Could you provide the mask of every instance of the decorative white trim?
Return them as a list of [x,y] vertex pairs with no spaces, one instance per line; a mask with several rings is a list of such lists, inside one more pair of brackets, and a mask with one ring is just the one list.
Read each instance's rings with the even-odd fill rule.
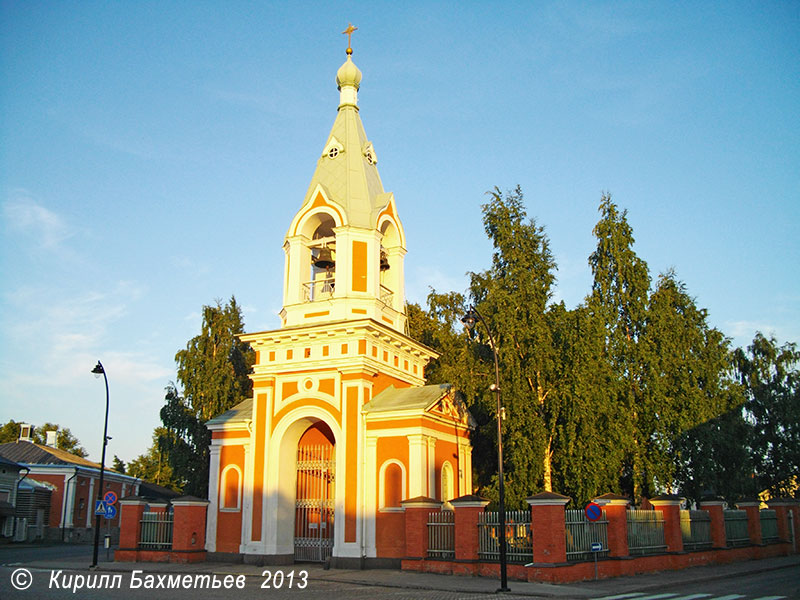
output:
[[[456,497],[456,488],[454,478],[454,470],[449,460],[445,460],[442,465],[440,473],[440,499],[446,503],[448,503]],[[445,489],[445,473],[449,473],[449,490]]]
[[396,459],[387,459],[381,466],[379,470],[379,485],[378,489],[379,509],[380,512],[402,512],[402,506],[386,506],[385,502],[386,482],[385,480],[386,470],[390,465],[396,465],[400,467],[401,473],[401,500],[406,498],[407,486],[407,470],[404,464],[400,461]]
[[[235,464],[228,464],[223,469],[220,475],[221,484],[218,485],[219,493],[219,510],[222,512],[240,512],[242,504],[243,478],[243,474],[241,468]],[[226,506],[227,500],[227,478],[228,474],[231,470],[236,471],[238,479],[236,493],[236,505],[233,507]]]

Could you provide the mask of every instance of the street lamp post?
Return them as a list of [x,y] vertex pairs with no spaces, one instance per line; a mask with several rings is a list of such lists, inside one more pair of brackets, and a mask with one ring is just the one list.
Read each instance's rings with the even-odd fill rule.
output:
[[487,332],[493,353],[495,372],[495,382],[489,389],[494,392],[496,397],[497,436],[498,452],[499,510],[499,529],[498,536],[500,556],[500,567],[501,587],[496,591],[501,592],[510,591],[507,585],[507,550],[504,479],[502,437],[502,421],[504,409],[501,407],[498,356],[496,346],[490,329],[485,321],[473,305],[460,321],[471,331],[479,320],[483,324]]
[[[109,403],[109,394],[107,377],[103,366],[98,359],[97,365],[91,371],[97,378],[102,374],[105,382],[106,396],[105,417],[101,461],[101,465],[97,500],[102,501],[104,493],[104,477],[106,448],[108,439],[107,434]],[[99,514],[95,514],[95,521],[94,543],[93,554],[93,560],[90,568],[97,568],[101,518]]]

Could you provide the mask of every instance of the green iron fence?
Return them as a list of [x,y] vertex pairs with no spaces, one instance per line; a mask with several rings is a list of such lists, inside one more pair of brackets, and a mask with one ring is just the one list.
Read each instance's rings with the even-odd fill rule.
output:
[[[604,511],[601,519],[593,522],[587,520],[583,509],[567,509],[565,513],[566,556],[568,561],[589,561],[594,559],[595,553],[598,558],[609,556],[607,530],[608,522]],[[601,543],[603,550],[599,552],[591,552],[592,543]]]
[[649,510],[627,510],[627,527],[629,551],[631,555],[639,555],[659,553],[666,550],[666,544],[664,538],[664,521],[661,511]]
[[680,510],[680,521],[684,550],[697,550],[708,549],[712,547],[711,532],[711,518],[707,511],[701,510]]
[[[530,521],[530,510],[506,511],[506,537],[507,545],[506,558],[509,563],[527,563],[532,561],[532,541]],[[480,513],[478,526],[479,530],[479,558],[489,561],[499,561],[500,552],[499,547],[499,517],[496,511]]]

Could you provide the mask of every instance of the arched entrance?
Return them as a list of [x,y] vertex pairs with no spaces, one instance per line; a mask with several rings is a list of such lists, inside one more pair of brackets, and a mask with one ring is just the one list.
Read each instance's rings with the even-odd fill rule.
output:
[[298,441],[296,467],[295,521],[294,542],[294,559],[300,561],[324,562],[332,555],[334,539],[335,477],[335,440],[330,428],[323,422],[319,421],[307,428]]

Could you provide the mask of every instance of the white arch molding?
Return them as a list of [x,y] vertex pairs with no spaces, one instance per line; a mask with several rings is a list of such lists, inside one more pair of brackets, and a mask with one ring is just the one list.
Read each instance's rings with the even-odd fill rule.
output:
[[454,482],[454,470],[450,462],[447,459],[442,465],[441,469],[440,484],[441,489],[440,491],[441,495],[440,500],[447,503],[451,500],[456,497]]
[[344,503],[345,443],[342,431],[331,414],[317,406],[301,406],[289,412],[276,426],[265,449],[265,480],[264,501],[262,505],[262,535],[263,545],[260,550],[265,554],[294,555],[295,498],[296,494],[296,459],[298,443],[304,432],[312,425],[321,421],[329,427],[333,435],[336,466],[334,522],[334,556],[343,541]]
[[390,507],[385,505],[386,479],[386,470],[391,465],[398,465],[401,471],[401,500],[407,498],[407,471],[405,465],[397,459],[387,459],[381,466],[379,470],[379,488],[378,492],[379,500],[379,512],[403,512],[402,506]]
[[[242,503],[243,477],[242,471],[238,465],[232,464],[228,464],[222,471],[220,475],[219,496],[219,506],[221,512],[237,512],[241,510]],[[227,478],[230,471],[235,471],[237,474],[237,478],[236,501],[235,506],[227,507],[227,493],[228,487],[227,482]]]

